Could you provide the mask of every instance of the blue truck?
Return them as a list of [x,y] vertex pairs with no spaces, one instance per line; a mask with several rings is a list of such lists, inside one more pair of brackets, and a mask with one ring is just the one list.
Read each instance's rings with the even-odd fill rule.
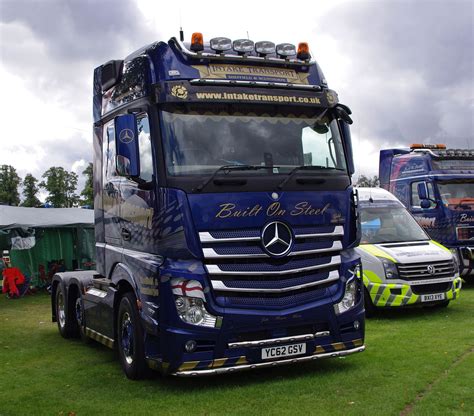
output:
[[240,39],[214,38],[204,44],[202,33],[194,33],[189,44],[175,38],[146,46],[122,60],[112,60],[95,69],[93,93],[96,271],[77,271],[55,274],[52,287],[52,316],[62,336],[93,339],[117,350],[124,373],[131,379],[143,378],[152,369],[178,376],[210,375],[346,355],[364,350],[364,309],[360,259],[354,248],[358,243],[357,196],[350,183],[354,168],[349,126],[352,122],[349,108],[339,103],[337,94],[329,89],[319,65],[311,59],[308,44],[278,44]]
[[379,176],[381,186],[395,195],[407,208],[432,239],[451,249],[459,264],[462,276],[472,278],[474,267],[474,149],[447,149],[445,145],[414,144],[408,149],[385,149],[380,152]]

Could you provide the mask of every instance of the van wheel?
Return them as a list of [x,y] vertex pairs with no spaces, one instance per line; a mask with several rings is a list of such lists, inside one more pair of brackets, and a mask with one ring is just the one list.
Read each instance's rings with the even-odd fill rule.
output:
[[118,311],[117,324],[117,337],[119,358],[123,371],[129,379],[138,380],[146,377],[148,372],[145,359],[144,342],[144,332],[140,320],[135,296],[128,291],[121,299]]
[[60,283],[56,289],[55,300],[56,318],[59,332],[63,338],[70,338],[76,336],[77,330],[76,322],[71,313],[70,307],[68,308],[66,304],[66,295],[63,287]]
[[364,286],[364,300],[365,314],[367,318],[373,317],[374,316],[376,312],[376,308],[372,302],[370,295],[366,288]]

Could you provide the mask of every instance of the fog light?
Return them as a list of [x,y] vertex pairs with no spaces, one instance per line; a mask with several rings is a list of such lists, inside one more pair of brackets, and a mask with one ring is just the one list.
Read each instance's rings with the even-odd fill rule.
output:
[[185,350],[187,353],[191,353],[195,350],[197,346],[197,342],[194,340],[190,340],[185,343]]
[[233,42],[233,49],[241,55],[252,52],[254,49],[254,42],[250,40],[246,39],[238,39]]
[[255,50],[260,56],[264,56],[275,52],[275,45],[273,42],[267,41],[261,41],[256,43],[255,44]]
[[357,319],[356,321],[354,321],[353,325],[355,330],[358,330],[360,327],[360,323]]

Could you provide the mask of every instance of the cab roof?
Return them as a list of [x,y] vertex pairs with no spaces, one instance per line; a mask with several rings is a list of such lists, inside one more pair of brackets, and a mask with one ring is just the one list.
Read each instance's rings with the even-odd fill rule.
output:
[[359,199],[359,201],[370,201],[370,199],[380,201],[392,201],[400,203],[402,205],[398,198],[393,195],[393,194],[382,188],[359,187],[357,188]]

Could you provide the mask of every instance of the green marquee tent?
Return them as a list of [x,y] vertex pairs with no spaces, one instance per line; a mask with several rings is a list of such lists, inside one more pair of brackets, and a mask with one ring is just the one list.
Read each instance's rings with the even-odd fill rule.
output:
[[94,268],[95,249],[94,234],[94,214],[93,210],[75,208],[31,208],[4,206],[0,206],[0,250],[9,250],[13,267],[17,267],[26,275],[31,276],[31,281],[34,286],[41,286],[46,285],[51,276],[57,271]]

